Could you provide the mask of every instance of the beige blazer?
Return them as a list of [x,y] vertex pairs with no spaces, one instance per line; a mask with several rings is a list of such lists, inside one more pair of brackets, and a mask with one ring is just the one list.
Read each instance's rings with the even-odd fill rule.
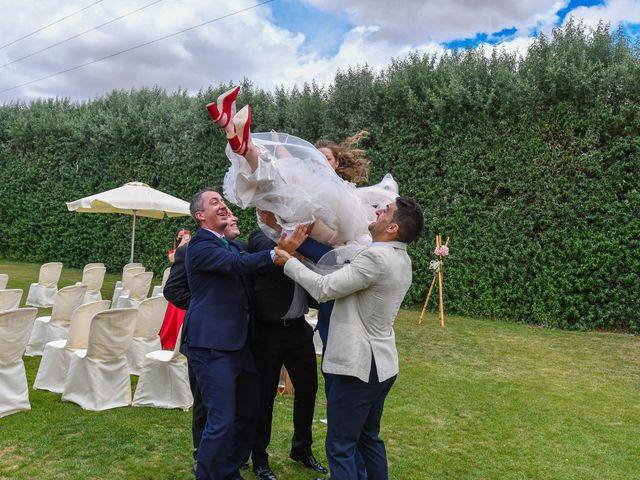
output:
[[284,267],[284,273],[301,285],[319,302],[336,299],[330,321],[328,340],[323,362],[323,371],[327,373],[354,376],[365,382],[369,379],[372,355],[375,360],[379,381],[383,381],[397,374],[399,370],[393,325],[398,311],[412,280],[412,265],[406,250],[406,244],[401,242],[380,242],[364,249],[354,257],[352,261],[336,272],[323,276],[311,271],[296,259],[289,260]]

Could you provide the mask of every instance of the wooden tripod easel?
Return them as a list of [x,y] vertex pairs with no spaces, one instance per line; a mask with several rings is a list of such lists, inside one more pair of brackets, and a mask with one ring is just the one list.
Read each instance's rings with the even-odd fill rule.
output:
[[[434,272],[434,276],[425,302],[418,323],[421,324],[433,291],[436,281],[438,278],[439,292],[439,318],[441,327],[444,327],[444,316],[443,293],[443,279],[444,257],[439,255],[438,256],[438,260],[439,264],[437,270]],[[441,240],[441,235],[436,235],[436,249],[442,245]],[[449,240],[448,236],[444,245],[448,247]]]

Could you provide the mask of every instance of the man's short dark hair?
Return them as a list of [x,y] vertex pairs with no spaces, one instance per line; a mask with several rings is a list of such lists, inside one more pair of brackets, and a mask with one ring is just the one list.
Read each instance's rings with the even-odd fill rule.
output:
[[421,233],[424,226],[424,219],[422,211],[420,207],[415,200],[409,197],[398,196],[395,201],[397,208],[394,214],[393,220],[399,227],[397,240],[408,244],[418,238]]
[[202,195],[208,191],[216,192],[218,191],[211,187],[205,187],[193,195],[190,205],[190,213],[195,222],[198,227],[200,226],[200,222],[195,215],[197,211],[203,211],[203,204]]

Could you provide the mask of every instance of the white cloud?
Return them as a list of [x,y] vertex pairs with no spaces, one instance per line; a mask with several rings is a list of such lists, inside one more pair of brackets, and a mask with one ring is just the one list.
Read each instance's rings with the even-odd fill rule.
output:
[[[269,12],[260,7],[221,20],[191,31],[32,85],[0,94],[0,102],[44,96],[68,96],[72,98],[88,98],[115,90],[159,84],[171,91],[181,87],[194,91],[220,82],[239,81],[246,77],[267,88],[287,80],[283,73],[298,62],[298,51],[304,40],[303,36],[278,27],[268,21]],[[158,4],[94,32],[2,69],[0,75],[0,90],[103,57],[221,16],[242,8],[239,2],[231,0],[218,1],[214,10],[208,2],[181,0]],[[137,0],[135,4],[122,0],[99,5],[12,46],[0,50],[0,65],[99,24],[109,19],[144,5],[150,1]],[[5,39],[17,38],[33,28],[70,13],[73,9],[51,9],[54,14],[38,9],[39,2],[14,2],[0,19],[0,29]],[[245,7],[255,2],[245,2]]]
[[[270,4],[242,12],[173,37],[47,80],[0,94],[0,103],[52,96],[86,99],[105,94],[114,89],[127,89],[158,85],[170,91],[182,88],[193,92],[221,82],[238,82],[247,77],[258,87],[269,89],[279,85],[290,87],[314,80],[322,85],[332,82],[337,70],[366,64],[377,70],[386,67],[392,58],[402,57],[411,51],[439,54],[444,51],[443,42],[474,37],[479,33],[490,33],[513,27],[518,29],[517,36],[500,43],[500,48],[523,55],[531,43],[530,32],[534,29],[548,33],[558,21],[556,12],[567,4],[569,0],[407,0],[392,3],[386,0],[301,0],[329,14],[348,15],[355,26],[344,35],[335,54],[325,55],[308,48],[303,34],[280,27],[275,23]],[[217,0],[213,9],[212,3],[199,0],[164,1],[98,30],[0,70],[0,90],[79,65],[256,4],[256,0]],[[95,26],[117,16],[148,4],[152,0],[108,0],[16,44],[0,50],[0,65]],[[61,0],[22,0],[18,2],[4,2],[0,25],[3,41],[8,42],[79,8],[78,3]],[[579,7],[572,14],[589,25],[595,25],[601,19],[615,27],[622,22],[640,23],[640,0],[609,0],[603,6]],[[490,52],[493,46],[488,44],[485,51]]]
[[[609,0],[602,5],[587,7],[579,7],[571,11],[571,15],[575,21],[582,21],[586,26],[595,27],[601,21],[606,24],[610,24],[613,29],[617,28],[621,23],[640,23],[640,0]],[[569,21],[569,16],[566,17],[565,22]]]
[[404,56],[413,51],[434,54],[442,53],[445,49],[441,45],[434,43],[427,43],[415,46],[405,45],[396,45],[380,38],[374,38],[379,29],[375,27],[356,27],[346,35],[336,55],[330,58],[311,57],[306,60],[292,67],[287,76],[288,80],[283,84],[291,86],[295,83],[300,83],[314,79],[320,84],[332,82],[337,69],[345,70],[351,67],[367,65],[375,70],[380,70],[389,65],[391,59]]
[[478,33],[490,33],[515,27],[520,30],[529,30],[542,24],[555,21],[557,11],[568,3],[568,0],[523,0],[519,1],[507,0],[405,0],[392,3],[386,0],[350,0],[346,6],[344,0],[305,0],[316,7],[336,13],[347,13],[357,24],[376,25],[380,27],[379,36],[395,43],[415,44],[427,41],[444,42],[464,38],[473,38]]
[[485,43],[478,45],[478,47],[483,47],[486,55],[489,56],[492,54],[494,48],[504,51],[511,54],[515,53],[519,57],[524,57],[526,54],[528,49],[534,41],[534,37],[530,37],[520,36],[498,44],[497,45]]

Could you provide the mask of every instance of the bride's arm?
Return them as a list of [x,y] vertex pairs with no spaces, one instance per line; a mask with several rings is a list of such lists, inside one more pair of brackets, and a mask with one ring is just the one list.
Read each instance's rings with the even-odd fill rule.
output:
[[286,158],[291,158],[292,156],[291,154],[282,143],[280,143],[279,137],[277,132],[276,131],[272,129],[271,131],[272,141],[276,142],[276,155],[277,157]]

